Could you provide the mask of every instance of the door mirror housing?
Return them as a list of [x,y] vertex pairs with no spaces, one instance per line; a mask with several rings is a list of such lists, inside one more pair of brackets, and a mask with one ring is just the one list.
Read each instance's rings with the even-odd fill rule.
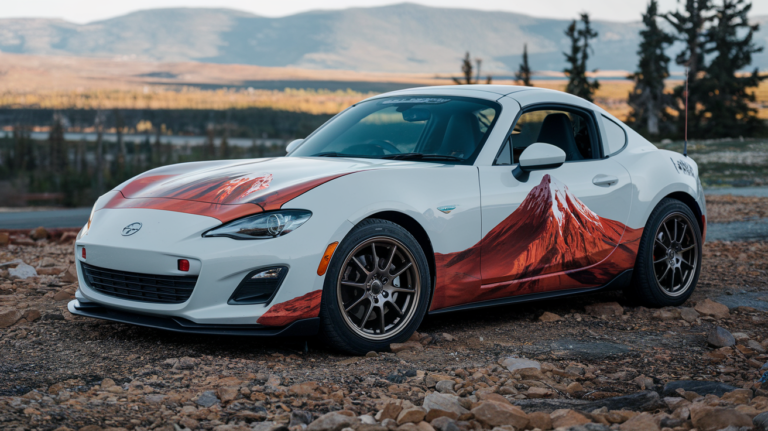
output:
[[518,165],[512,172],[516,179],[522,182],[526,182],[530,171],[556,168],[560,166],[565,162],[566,156],[565,152],[561,149],[553,145],[545,143],[534,143],[527,147],[520,156]]
[[296,139],[289,143],[286,147],[286,154],[290,153],[297,148],[303,143],[304,139]]

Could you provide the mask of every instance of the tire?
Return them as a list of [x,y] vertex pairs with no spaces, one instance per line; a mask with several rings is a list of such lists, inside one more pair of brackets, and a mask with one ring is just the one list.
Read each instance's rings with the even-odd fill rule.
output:
[[[340,244],[334,254],[325,277],[321,306],[321,332],[327,344],[334,349],[360,356],[370,351],[387,351],[391,343],[405,342],[420,325],[426,313],[430,297],[431,281],[426,256],[415,238],[404,228],[392,222],[379,219],[368,219],[355,226]],[[374,250],[378,266],[374,268]]]
[[627,291],[628,295],[641,304],[650,307],[679,306],[684,303],[691,295],[696,286],[701,269],[702,241],[700,228],[692,211],[688,206],[675,199],[665,198],[657,206],[651,214],[643,232],[639,247],[631,285]]

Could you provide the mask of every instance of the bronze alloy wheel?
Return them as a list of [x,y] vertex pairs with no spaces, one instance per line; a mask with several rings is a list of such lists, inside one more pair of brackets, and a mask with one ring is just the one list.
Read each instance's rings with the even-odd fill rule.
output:
[[421,296],[419,269],[418,264],[406,246],[391,237],[373,237],[357,245],[342,264],[337,283],[338,306],[346,324],[355,333],[365,339],[373,341],[391,338],[403,330],[413,318]]
[[679,212],[675,212],[666,216],[659,226],[654,238],[653,253],[653,267],[656,281],[665,295],[675,297],[685,294],[691,286],[696,272],[698,261],[698,244],[697,236],[693,230],[695,228],[685,215]]

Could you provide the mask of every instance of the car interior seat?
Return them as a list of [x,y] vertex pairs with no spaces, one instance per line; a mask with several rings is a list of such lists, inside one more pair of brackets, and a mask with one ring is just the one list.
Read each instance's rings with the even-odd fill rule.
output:
[[439,154],[448,155],[465,158],[469,157],[473,154],[480,139],[481,135],[477,118],[471,113],[459,113],[451,116],[448,122],[442,143],[439,149]]
[[568,116],[563,113],[553,113],[546,116],[541,127],[537,142],[547,143],[558,147],[564,151],[566,155],[566,161],[579,160],[583,160],[583,156],[578,149],[574,136],[572,124]]

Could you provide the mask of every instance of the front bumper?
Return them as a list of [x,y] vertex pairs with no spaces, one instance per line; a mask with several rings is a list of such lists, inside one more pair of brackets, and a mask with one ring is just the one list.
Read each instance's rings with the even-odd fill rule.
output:
[[[95,212],[90,231],[76,242],[75,249],[80,289],[75,296],[81,304],[96,303],[109,309],[136,315],[164,319],[163,328],[189,329],[189,325],[177,327],[178,322],[189,322],[200,327],[205,326],[247,327],[254,330],[258,319],[274,305],[286,302],[323,288],[324,277],[317,275],[316,268],[328,244],[343,237],[352,226],[332,220],[332,211],[316,214],[298,230],[282,237],[266,240],[240,241],[228,238],[202,238],[202,233],[221,224],[218,220],[204,216],[150,209],[104,209]],[[183,303],[163,303],[129,300],[105,294],[90,287],[84,276],[82,263],[105,269],[167,276],[196,275],[198,279],[191,296]],[[257,269],[284,265],[289,272],[269,304],[231,304],[227,301],[246,275]],[[139,231],[129,236],[121,236],[122,228],[135,222],[144,223]],[[190,271],[183,273],[178,271],[176,265],[177,259],[187,259],[190,263]],[[83,259],[82,248],[87,248],[87,256]],[[297,314],[295,321],[306,317]]]
[[198,324],[183,318],[175,317],[164,317],[145,315],[112,308],[96,303],[82,303],[76,299],[68,302],[68,311],[73,314],[83,316],[176,332],[215,335],[238,336],[255,336],[262,337],[279,336],[283,337],[294,336],[312,336],[318,334],[320,318],[313,318],[298,320],[284,327],[276,328],[256,324],[250,325],[232,325]]

